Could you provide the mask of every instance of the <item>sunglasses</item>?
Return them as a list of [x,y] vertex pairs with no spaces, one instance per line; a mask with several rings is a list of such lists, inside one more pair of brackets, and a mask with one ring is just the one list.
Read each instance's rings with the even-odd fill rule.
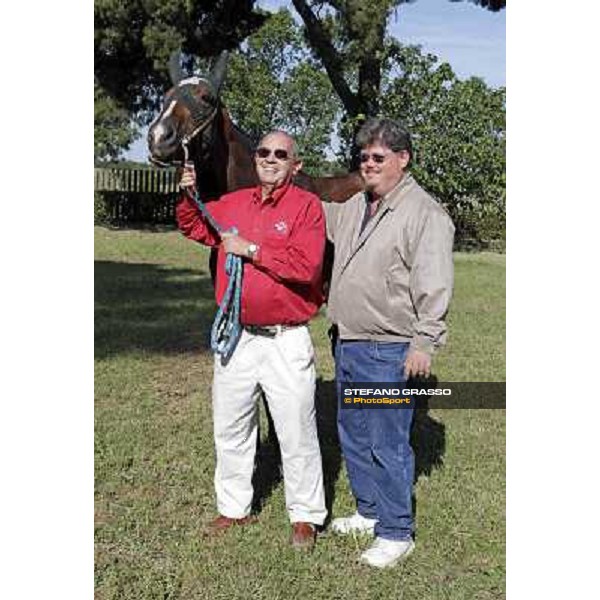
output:
[[265,147],[261,147],[256,150],[256,155],[261,159],[267,158],[273,154],[277,160],[283,161],[287,161],[289,158],[289,153],[284,149],[278,149],[272,150]]
[[371,154],[367,153],[360,153],[360,163],[366,163],[371,159],[378,164],[382,164],[390,154],[386,155],[374,153]]

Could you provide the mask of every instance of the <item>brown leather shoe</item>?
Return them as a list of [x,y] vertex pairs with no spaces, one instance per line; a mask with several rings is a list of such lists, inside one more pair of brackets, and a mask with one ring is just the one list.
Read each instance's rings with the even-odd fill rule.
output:
[[313,524],[306,522],[297,522],[292,524],[292,528],[291,545],[296,549],[310,551],[312,551],[315,545],[316,537],[316,529]]
[[221,534],[222,533],[234,526],[242,526],[256,523],[258,520],[256,516],[251,515],[241,518],[232,518],[220,515],[207,525],[204,531],[204,535],[212,536]]

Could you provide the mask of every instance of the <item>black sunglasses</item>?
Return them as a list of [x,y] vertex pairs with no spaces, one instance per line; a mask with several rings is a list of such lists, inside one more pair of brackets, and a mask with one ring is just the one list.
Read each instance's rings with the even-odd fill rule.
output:
[[256,150],[256,155],[260,158],[266,158],[273,154],[275,158],[281,161],[287,161],[289,158],[289,153],[284,149],[278,149],[272,150],[265,147],[261,147]]
[[388,155],[379,154],[375,153],[370,154],[368,153],[360,153],[360,163],[366,163],[371,159],[378,164],[382,164],[386,159]]

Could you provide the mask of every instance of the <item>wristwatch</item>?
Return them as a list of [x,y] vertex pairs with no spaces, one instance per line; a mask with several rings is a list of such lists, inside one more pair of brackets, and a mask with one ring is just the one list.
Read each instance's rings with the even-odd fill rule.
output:
[[255,244],[251,242],[247,249],[247,254],[249,258],[253,260],[258,252],[259,248],[258,245]]

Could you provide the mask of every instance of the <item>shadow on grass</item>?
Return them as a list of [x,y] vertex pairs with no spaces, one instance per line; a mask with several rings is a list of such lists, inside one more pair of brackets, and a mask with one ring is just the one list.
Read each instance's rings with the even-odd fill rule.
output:
[[209,276],[200,275],[195,270],[170,268],[162,265],[95,261],[95,353],[98,358],[136,350],[165,354],[188,352],[208,347],[210,329],[215,310],[213,287]]
[[[445,425],[430,416],[428,406],[415,409],[411,433],[411,445],[415,454],[415,467],[414,484],[421,476],[431,477],[433,470],[442,468],[446,446]],[[418,504],[413,488],[412,500],[413,518],[416,522],[418,514]]]
[[[341,452],[339,446],[337,430],[337,409],[334,383],[317,378],[315,402],[318,435],[322,457],[325,494],[327,511],[330,516],[335,496],[335,485],[338,479],[341,466]],[[266,435],[257,446],[256,467],[253,478],[254,495],[253,502],[253,512],[258,513],[262,508],[277,486],[282,481],[281,458],[279,445],[271,417],[264,402],[268,426]]]
[[416,408],[414,415],[411,434],[411,442],[415,455],[415,484],[420,476],[430,477],[433,470],[443,467],[443,462],[446,446],[445,425],[431,417],[429,413],[429,408]]
[[274,424],[264,394],[259,386],[260,393],[257,410],[264,410],[267,422],[267,431],[265,439],[261,439],[261,424],[259,418],[259,427],[255,460],[255,469],[252,480],[254,492],[252,504],[252,512],[258,514],[277,486],[283,479],[280,448]]
[[342,463],[342,455],[338,437],[337,422],[338,409],[335,384],[333,380],[325,381],[320,377],[317,382],[316,402],[317,424],[318,434],[321,448],[326,506],[328,514],[325,526],[329,523],[332,517],[335,494],[335,487],[340,474]]
[[[331,519],[335,496],[336,484],[340,475],[342,463],[342,454],[339,442],[337,423],[338,408],[334,381],[325,381],[320,377],[317,381],[316,398],[315,402],[318,434],[322,457],[325,494],[328,516],[325,528]],[[430,477],[434,469],[442,468],[446,445],[445,436],[445,426],[430,416],[428,406],[415,410],[411,434],[411,444],[415,453],[415,484],[420,476]],[[267,409],[268,430],[265,438],[258,445],[256,457],[256,468],[253,479],[254,490],[253,511],[259,513],[265,503],[282,480],[280,451],[274,428]],[[413,495],[413,513],[416,517],[416,500]]]
[[[429,397],[418,396],[416,399],[417,405],[414,412],[410,441],[415,455],[415,469],[414,484],[421,475],[428,477],[432,475],[433,470],[442,467],[446,447],[445,430],[445,425],[431,417],[429,406]],[[438,386],[439,381],[436,375],[432,374],[426,380],[410,379],[405,385],[409,388],[434,388]]]

